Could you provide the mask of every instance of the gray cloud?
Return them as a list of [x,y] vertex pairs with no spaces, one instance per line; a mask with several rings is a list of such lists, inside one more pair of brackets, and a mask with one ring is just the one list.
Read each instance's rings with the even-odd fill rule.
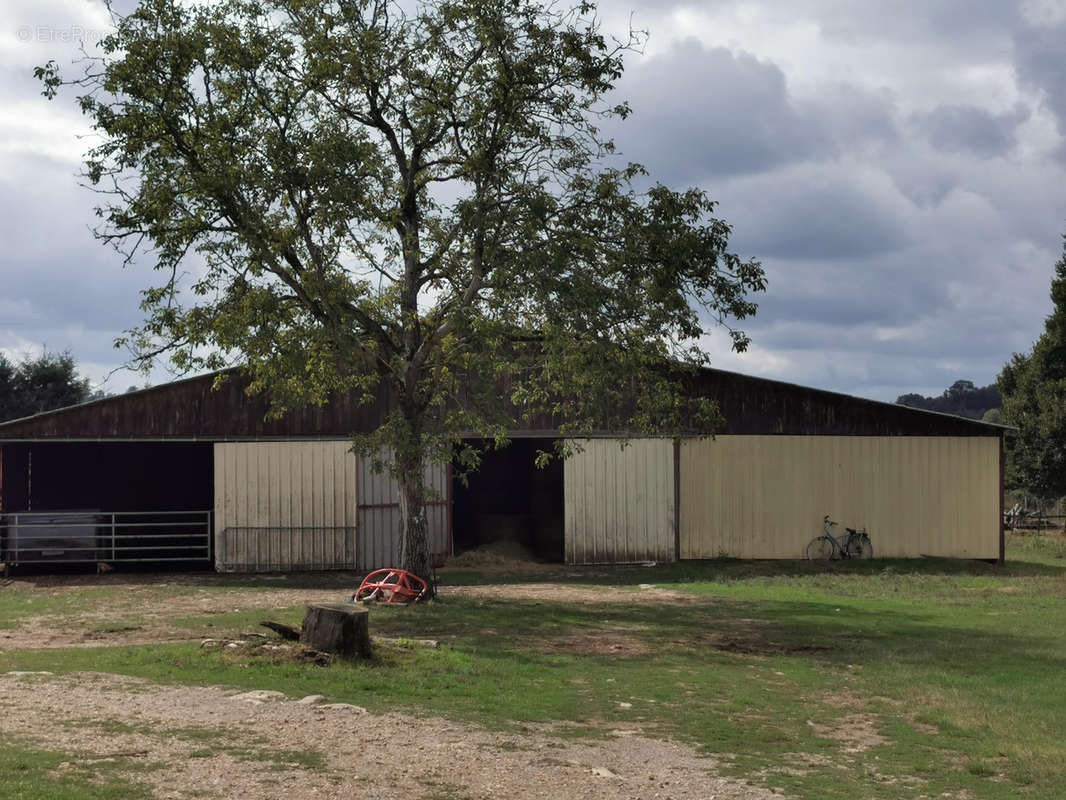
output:
[[1015,3],[997,1],[980,3],[973,0],[938,0],[934,2],[907,0],[885,0],[872,4],[859,4],[845,0],[802,0],[789,4],[798,15],[806,18],[815,17],[826,35],[854,41],[881,41],[892,38],[904,39],[912,42],[916,39],[935,39],[938,44],[945,47],[973,48],[978,45],[995,46],[1002,38],[1003,31],[1011,29],[1021,17]]
[[635,113],[628,121],[612,130],[623,156],[650,166],[654,176],[665,181],[694,183],[705,179],[764,171],[788,163],[818,156],[830,150],[830,142],[816,119],[796,111],[789,98],[784,73],[775,65],[743,53],[735,54],[724,48],[706,49],[693,39],[678,43],[667,53],[629,67],[619,85],[617,94],[630,101]]
[[846,83],[836,83],[819,87],[815,96],[805,99],[799,106],[805,115],[819,120],[823,131],[833,142],[838,153],[875,153],[879,150],[898,143],[902,134],[897,119],[896,99],[888,89],[868,90]]
[[887,177],[854,164],[846,165],[801,165],[767,174],[734,181],[728,187],[730,218],[735,221],[737,247],[760,256],[794,260],[854,259],[899,249],[907,244],[906,217],[909,205]]
[[1012,112],[993,114],[983,109],[970,106],[952,105],[942,105],[930,112],[914,115],[913,120],[915,127],[937,151],[952,153],[969,153],[981,158],[988,158],[1006,155],[1017,145],[1017,127],[1029,119],[1030,113],[1024,105],[1018,104]]
[[1014,34],[1014,62],[1019,79],[1025,84],[1042,92],[1047,106],[1056,116],[1060,132],[1066,137],[1066,60],[1063,56],[1063,43],[1066,39],[1066,23],[1052,26],[1023,26]]
[[30,348],[71,349],[82,369],[98,382],[125,357],[111,347],[115,337],[139,321],[139,291],[152,277],[140,269],[123,270],[119,256],[94,240],[89,227],[96,221],[92,214],[92,193],[76,186],[75,165],[39,156],[23,155],[0,177],[0,238],[7,246],[0,260],[4,301],[0,303],[0,348],[19,354]]
[[[1015,2],[893,0],[865,5],[846,0],[745,1],[604,0],[604,11],[623,21],[632,6],[645,10],[659,55],[630,62],[617,96],[633,103],[634,117],[611,130],[627,157],[647,163],[655,178],[676,186],[703,185],[720,204],[720,215],[734,227],[732,250],[763,259],[771,282],[755,318],[744,322],[755,342],[748,355],[730,355],[727,336],[708,339],[717,366],[889,400],[906,391],[938,393],[960,377],[987,384],[1013,351],[1028,349],[1049,309],[1048,284],[1066,223],[1066,175],[1061,165],[1047,158],[1056,145],[1052,114],[1066,134],[1066,63],[1060,55],[1066,31],[1060,21],[1027,22]],[[89,232],[93,196],[75,184],[80,119],[69,95],[51,106],[41,99],[29,70],[51,57],[68,64],[77,49],[69,43],[38,41],[17,46],[0,41],[0,89],[8,109],[0,127],[0,276],[0,350],[39,344],[72,351],[98,377],[123,358],[109,347],[114,336],[139,321],[138,291],[153,279],[147,264],[123,271],[115,254],[96,243]],[[8,33],[24,23],[64,30],[100,25],[99,5],[77,0],[12,0]],[[712,27],[678,31],[678,21],[718,12],[730,28],[720,37]],[[663,45],[663,33],[704,38]],[[119,391],[135,379],[118,376]],[[687,6],[690,17],[669,16]]]

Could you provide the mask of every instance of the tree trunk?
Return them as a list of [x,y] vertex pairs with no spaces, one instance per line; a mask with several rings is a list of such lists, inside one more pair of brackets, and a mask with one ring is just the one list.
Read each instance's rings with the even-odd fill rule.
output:
[[428,588],[427,597],[433,597],[432,575],[424,483],[423,460],[420,454],[402,458],[397,456],[397,481],[400,489],[401,547],[401,568],[414,574],[426,582]]
[[344,603],[309,604],[301,629],[300,642],[307,647],[323,652],[331,653],[343,658],[352,659],[359,657],[368,658],[372,655],[368,624],[368,610]]

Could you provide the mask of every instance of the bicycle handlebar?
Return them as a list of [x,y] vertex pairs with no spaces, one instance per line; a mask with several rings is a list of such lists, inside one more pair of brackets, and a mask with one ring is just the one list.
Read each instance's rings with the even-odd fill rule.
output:
[[828,523],[831,526],[836,526],[839,524],[838,523],[831,520],[829,516],[830,515],[825,515],[824,519],[824,523]]

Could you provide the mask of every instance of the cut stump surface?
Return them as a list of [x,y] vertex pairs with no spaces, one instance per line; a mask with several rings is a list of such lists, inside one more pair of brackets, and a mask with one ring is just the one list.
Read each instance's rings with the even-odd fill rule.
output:
[[369,610],[344,603],[310,604],[303,622],[300,643],[315,650],[331,653],[346,659],[365,658],[371,657],[371,646],[368,623]]

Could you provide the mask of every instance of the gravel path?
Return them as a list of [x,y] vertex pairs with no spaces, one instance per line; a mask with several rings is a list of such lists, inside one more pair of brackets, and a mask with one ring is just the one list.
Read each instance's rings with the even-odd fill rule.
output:
[[269,693],[243,693],[216,687],[164,686],[111,674],[85,673],[62,676],[10,673],[0,676],[0,733],[71,754],[71,763],[128,766],[131,779],[146,782],[160,799],[189,797],[303,800],[307,798],[423,798],[463,800],[496,800],[500,798],[687,799],[780,798],[768,791],[715,775],[716,763],[682,746],[646,738],[635,728],[612,731],[607,739],[575,741],[543,729],[501,733],[439,719],[393,714],[375,717],[354,706],[333,706],[327,702],[304,703]]

